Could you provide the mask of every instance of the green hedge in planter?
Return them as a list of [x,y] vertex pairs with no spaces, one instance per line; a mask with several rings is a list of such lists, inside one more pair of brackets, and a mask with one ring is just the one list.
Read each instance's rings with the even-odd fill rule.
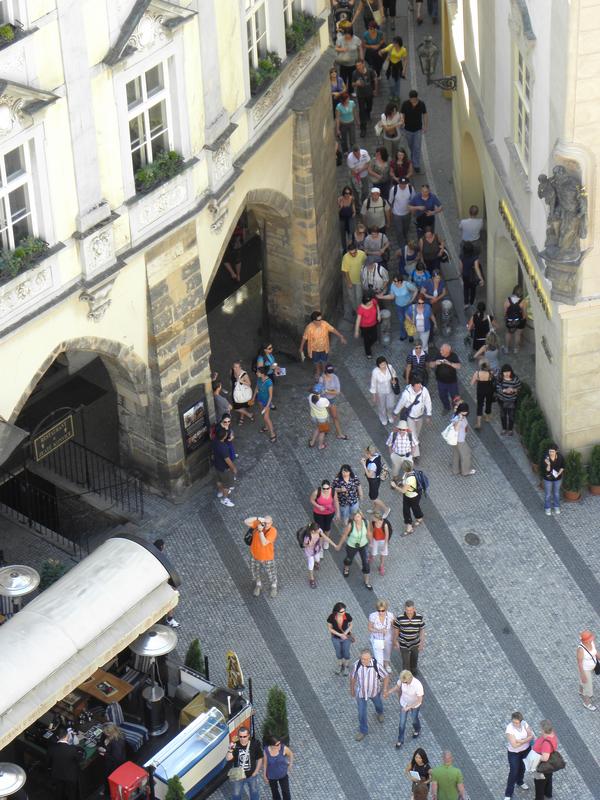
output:
[[48,249],[48,243],[41,239],[36,237],[26,237],[20,241],[13,251],[4,251],[0,252],[0,274],[6,277],[14,277],[36,262]]
[[204,676],[205,670],[204,660],[199,641],[196,637],[190,644],[185,657],[185,666]]
[[271,82],[278,75],[281,70],[282,61],[277,53],[270,51],[258,61],[258,68],[250,67],[250,78],[251,94],[255,94]]
[[52,585],[68,571],[70,567],[58,560],[54,559],[47,559],[42,565],[40,572],[40,582],[39,587],[40,591],[43,591]]
[[588,467],[588,475],[589,485],[596,486],[600,485],[600,445],[596,445],[591,449],[590,460]]
[[167,781],[167,789],[166,800],[186,800],[186,796],[184,788],[179,777],[178,776],[174,776]]
[[174,151],[166,151],[159,154],[152,163],[145,166],[138,170],[135,174],[135,183],[137,191],[143,193],[150,190],[173,177],[180,172],[183,166],[183,159],[181,155]]
[[3,43],[13,41],[15,37],[15,27],[11,24],[5,24],[0,26],[0,43]]
[[286,42],[286,52],[293,53],[301,49],[307,39],[311,37],[315,32],[317,28],[317,23],[315,17],[306,12],[294,12],[292,24],[286,28],[285,34]]
[[522,434],[526,431],[528,416],[538,407],[532,395],[528,395],[523,398],[519,397],[515,414],[515,423],[520,433]]
[[540,419],[535,419],[530,426],[525,435],[525,444],[531,463],[538,464],[538,453],[540,442],[548,437],[549,433],[545,420],[542,418]]
[[287,743],[289,739],[289,730],[287,712],[286,696],[284,691],[280,687],[274,686],[269,690],[267,702],[266,716],[263,725],[263,742],[271,735]]
[[577,492],[581,492],[586,480],[586,471],[583,465],[582,456],[578,451],[570,450],[565,459],[564,475],[562,485],[563,491]]

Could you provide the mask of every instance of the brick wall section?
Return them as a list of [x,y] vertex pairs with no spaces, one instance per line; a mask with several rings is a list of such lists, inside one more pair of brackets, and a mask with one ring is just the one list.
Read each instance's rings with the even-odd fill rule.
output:
[[207,397],[211,397],[208,362],[210,349],[203,288],[200,275],[195,224],[190,222],[146,252],[148,291],[148,332],[150,379],[151,387],[149,399],[150,445],[154,462],[154,479],[175,489],[195,477],[199,466],[196,462],[207,457],[205,453],[185,459],[177,404],[181,396],[196,383],[205,383]]

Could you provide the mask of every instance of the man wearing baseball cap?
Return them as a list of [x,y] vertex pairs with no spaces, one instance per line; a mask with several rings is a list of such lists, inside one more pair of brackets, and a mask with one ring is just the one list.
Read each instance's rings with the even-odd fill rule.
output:
[[381,195],[380,188],[373,186],[369,196],[363,203],[361,209],[362,218],[369,231],[372,227],[376,227],[380,233],[386,233],[386,226],[390,224],[391,217],[389,203]]
[[357,208],[367,198],[369,189],[368,166],[370,162],[370,156],[367,150],[359,146],[361,145],[357,143],[353,145],[347,157],[347,165],[350,172],[352,186]]
[[412,214],[409,207],[409,203],[414,194],[414,190],[407,177],[402,177],[390,190],[388,199],[391,212],[391,216],[392,224],[398,240],[398,244],[401,249],[405,246],[408,240],[410,226],[412,218]]

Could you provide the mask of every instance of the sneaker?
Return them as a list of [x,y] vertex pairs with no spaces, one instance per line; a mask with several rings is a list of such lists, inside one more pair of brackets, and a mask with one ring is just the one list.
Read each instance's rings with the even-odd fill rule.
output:
[[309,582],[310,588],[316,588],[316,582],[314,579],[310,579]]
[[403,742],[399,741],[397,741],[395,745],[396,750],[397,749],[401,749],[403,746]]
[[522,790],[529,790],[530,787],[525,783],[523,783],[517,786]]
[[560,508],[555,508],[554,510],[554,514],[556,515],[560,515],[561,513],[561,512]]
[[220,501],[221,504],[227,507],[234,507],[234,503],[227,497],[223,497]]
[[545,509],[545,512],[546,516],[551,516],[552,514],[552,513],[551,509]]
[[519,347],[515,347],[513,352],[515,353],[513,354],[518,354],[520,352],[520,348]]
[[261,584],[256,584],[253,591],[253,595],[254,597],[258,597],[260,595],[261,591]]
[[585,708],[591,711],[596,711],[597,709],[597,707],[591,703],[584,703],[584,708]]
[[180,627],[180,623],[172,617],[165,619],[166,624],[173,628],[178,628]]
[[218,499],[223,498],[223,492],[217,492],[217,494],[216,495]]
[[414,739],[419,737],[420,733],[421,732],[413,732],[412,737]]
[[365,737],[367,735],[361,732],[358,732],[354,737],[357,742],[359,742],[363,740]]
[[476,470],[474,469],[472,469],[467,473],[467,477],[468,475],[472,475],[476,473]]
[[384,721],[384,714],[382,713],[380,714],[376,714],[376,718],[379,723],[383,723]]
[[271,598],[275,598],[277,595],[277,587],[276,585],[272,585],[270,591],[270,596]]

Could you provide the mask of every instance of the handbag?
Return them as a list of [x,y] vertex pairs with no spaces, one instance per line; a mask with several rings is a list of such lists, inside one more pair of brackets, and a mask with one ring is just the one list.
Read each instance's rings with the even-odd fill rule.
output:
[[399,382],[398,376],[393,376],[388,365],[388,371],[390,375],[391,382],[391,386],[392,390],[395,395],[399,395],[401,392],[401,388]]
[[390,473],[389,467],[383,463],[379,477],[381,481],[383,481],[388,480]]
[[405,330],[409,338],[414,338],[417,332],[416,326],[413,321],[409,318],[405,316],[404,323]]
[[382,136],[383,130],[383,126],[380,120],[375,124],[374,129],[374,131],[377,137],[378,137]]
[[367,0],[367,5],[372,16],[377,25],[381,26],[383,22],[383,16],[381,10],[378,9],[374,10],[369,0]]
[[544,775],[549,775],[566,767],[564,759],[558,750],[554,750],[550,755],[547,761],[540,761],[536,771]]
[[239,403],[245,403],[249,402],[252,398],[253,393],[251,387],[238,381],[234,384],[233,394],[233,398],[234,402]]
[[450,422],[445,429],[441,433],[442,438],[446,441],[446,443],[452,446],[457,445],[458,441],[458,433],[454,426],[453,422]]
[[244,536],[244,541],[247,546],[250,546],[252,543],[253,537],[255,530],[254,528],[248,528]]
[[582,644],[580,646],[587,652],[590,657],[595,658],[595,661],[594,672],[596,675],[600,674],[600,663],[597,657],[598,656],[594,657],[586,647]]

